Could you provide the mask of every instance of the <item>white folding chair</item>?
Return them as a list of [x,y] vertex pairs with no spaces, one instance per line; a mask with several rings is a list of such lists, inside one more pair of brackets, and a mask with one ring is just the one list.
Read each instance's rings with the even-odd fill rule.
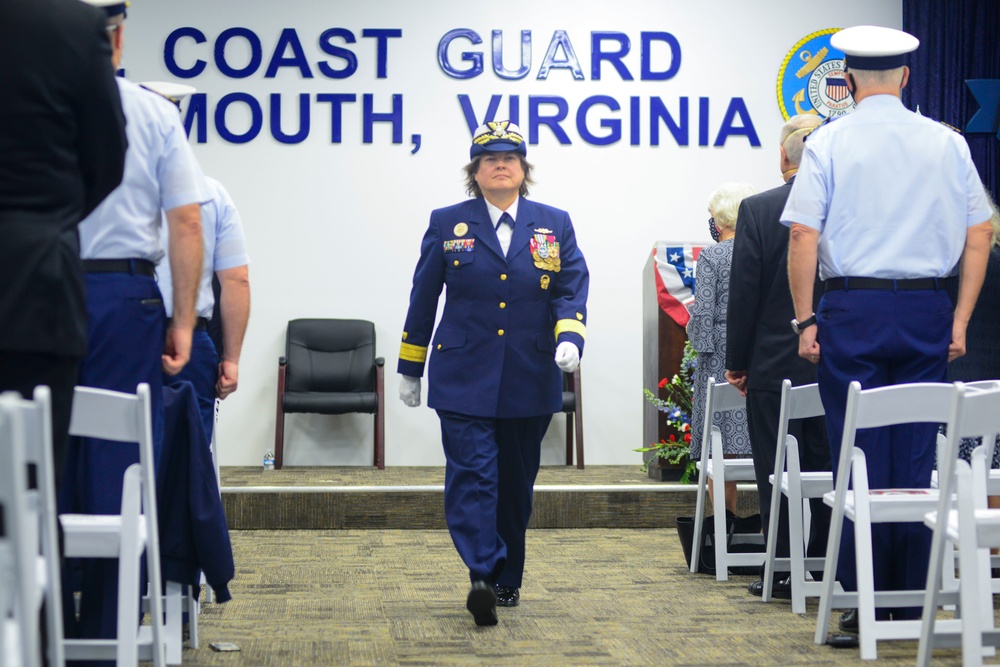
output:
[[[1000,510],[987,510],[987,495],[993,444],[1000,429],[1000,384],[968,388],[958,383],[959,400],[955,417],[948,427],[948,445],[938,462],[941,495],[936,511],[926,514],[925,523],[934,530],[927,582],[936,581],[947,561],[946,540],[958,543],[960,573],[961,629],[960,643],[952,633],[940,632],[936,618],[939,594],[936,586],[928,586],[925,592],[917,666],[927,667],[934,646],[952,646],[961,643],[964,666],[981,665],[983,654],[992,655],[994,647],[1000,645],[1000,632],[994,627],[989,548],[1000,546]],[[961,438],[982,437],[984,442],[972,452],[972,465],[957,458]],[[958,506],[955,510],[949,501],[953,493],[957,493]]]
[[[69,639],[64,642],[67,660],[116,660],[117,667],[136,666],[139,660],[152,660],[154,667],[163,667],[165,639],[163,625],[163,597],[159,594],[161,578],[149,385],[138,385],[136,395],[78,386],[75,391],[70,429],[72,435],[138,444],[140,463],[130,466],[123,476],[121,515],[95,515],[67,514],[59,515],[64,537],[64,549],[66,558],[118,558],[119,581],[117,635],[115,639]],[[140,605],[140,560],[145,549],[150,586],[150,625],[138,625]]]
[[[797,439],[788,433],[789,421],[818,417],[825,414],[817,383],[792,388],[790,379],[782,382],[779,424],[774,472],[770,478],[772,486],[771,509],[768,532],[762,599],[766,602],[770,601],[775,570],[790,572],[792,595],[792,611],[800,615],[806,612],[805,598],[820,596],[821,583],[806,577],[806,573],[823,567],[823,558],[806,558],[804,544],[808,533],[804,502],[812,498],[821,498],[833,489],[833,476],[831,471],[801,471]],[[788,558],[776,558],[780,501],[783,493],[788,499],[790,554]]]
[[[730,481],[756,481],[753,458],[724,458],[721,429],[713,423],[715,414],[729,412],[745,408],[746,401],[736,388],[726,382],[718,383],[710,377],[707,384],[705,416],[703,431],[701,457],[697,465],[699,472],[691,563],[691,573],[697,573],[700,556],[702,527],[704,520],[705,500],[708,478],[713,480],[713,503],[715,515],[713,538],[717,581],[727,581],[729,567],[758,566],[763,563],[765,554],[761,552],[745,553],[731,553],[729,549],[725,511],[725,482]],[[752,536],[734,537],[734,541],[747,541],[762,540],[762,536]]]
[[[51,422],[51,393],[47,387],[40,386],[35,389],[32,400],[25,400],[12,391],[0,396],[1,409],[7,413],[7,429],[1,439],[6,440],[10,449],[0,455],[0,460],[7,461],[10,467],[0,485],[13,494],[11,512],[7,514],[8,526],[13,529],[20,572],[16,582],[20,609],[24,617],[17,620],[22,639],[21,660],[25,665],[39,665],[39,637],[38,614],[44,600],[47,635],[46,654],[48,664],[63,665],[64,659],[61,641],[63,635],[61,597],[60,562],[56,524],[55,493]],[[28,466],[35,468],[36,488],[28,489]]]
[[[862,659],[877,659],[877,640],[894,639],[918,639],[921,620],[875,620],[875,607],[918,607],[923,601],[923,590],[875,592],[872,547],[872,524],[891,522],[922,522],[926,514],[936,508],[938,497],[937,489],[869,489],[865,452],[854,446],[857,430],[912,423],[951,423],[958,395],[953,385],[941,383],[913,383],[863,390],[857,381],[849,385],[840,456],[834,491],[824,495],[824,502],[833,507],[815,637],[816,644],[825,644],[832,608],[837,607],[856,607],[858,611],[860,655]],[[858,591],[845,593],[835,581],[841,539],[845,517],[853,522]],[[941,598],[952,602],[958,598],[953,593],[941,593]]]

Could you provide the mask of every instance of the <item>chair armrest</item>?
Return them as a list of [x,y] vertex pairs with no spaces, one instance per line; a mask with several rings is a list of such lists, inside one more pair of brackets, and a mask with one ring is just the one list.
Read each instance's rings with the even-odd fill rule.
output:
[[386,360],[382,357],[377,357],[375,360],[375,365],[380,367],[384,366]]

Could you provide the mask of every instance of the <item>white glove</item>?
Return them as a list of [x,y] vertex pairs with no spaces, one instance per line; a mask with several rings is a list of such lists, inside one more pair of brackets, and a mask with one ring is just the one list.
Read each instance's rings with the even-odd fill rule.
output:
[[418,407],[421,403],[421,378],[404,375],[400,375],[400,380],[399,395],[404,404],[410,407]]
[[579,367],[580,359],[579,349],[574,343],[567,341],[558,344],[555,353],[555,362],[560,369],[566,373],[572,373]]

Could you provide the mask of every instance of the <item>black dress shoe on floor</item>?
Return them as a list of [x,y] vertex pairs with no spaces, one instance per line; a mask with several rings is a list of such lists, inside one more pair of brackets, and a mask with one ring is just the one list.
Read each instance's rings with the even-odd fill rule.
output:
[[501,607],[515,607],[519,605],[519,588],[497,585],[493,586],[497,597],[497,605]]
[[[773,581],[772,588],[771,597],[775,599],[791,599],[791,582],[790,577]],[[757,580],[748,585],[748,591],[754,596],[762,597],[764,584],[762,580]]]
[[841,614],[839,621],[839,629],[843,632],[858,634],[859,628],[856,608]]
[[482,581],[478,581],[473,583],[467,597],[466,607],[474,617],[477,626],[485,626],[496,625],[498,621],[496,608],[497,604],[497,598],[492,586]]

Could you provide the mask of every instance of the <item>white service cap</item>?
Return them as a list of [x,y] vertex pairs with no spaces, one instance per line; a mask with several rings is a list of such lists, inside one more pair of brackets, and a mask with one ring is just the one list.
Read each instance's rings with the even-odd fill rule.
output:
[[850,69],[873,70],[884,70],[902,67],[905,63],[905,55],[917,49],[920,41],[912,35],[903,31],[885,27],[864,25],[847,28],[832,35],[830,42],[832,47],[846,53],[846,66]]

